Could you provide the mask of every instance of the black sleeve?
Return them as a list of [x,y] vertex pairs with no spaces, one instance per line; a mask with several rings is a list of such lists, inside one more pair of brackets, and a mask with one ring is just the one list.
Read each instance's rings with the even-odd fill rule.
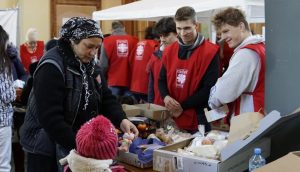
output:
[[160,94],[162,98],[163,101],[164,99],[169,93],[167,85],[167,83],[166,70],[163,64],[162,65],[160,72],[158,83],[158,86]]
[[195,93],[195,94],[189,97],[184,101],[181,104],[181,105],[184,110],[188,108],[198,107],[202,107],[206,105],[208,102],[208,100],[210,92],[211,87],[214,86],[218,78],[219,74],[219,53],[217,53],[214,57],[206,71],[206,72],[199,84],[200,86]]
[[153,75],[151,71],[149,71],[149,76],[148,91],[148,101],[149,103],[153,103],[155,94],[154,91],[154,80]]
[[118,129],[120,126],[120,122],[121,124],[122,120],[127,118],[124,111],[123,110],[121,104],[117,101],[116,97],[112,94],[111,90],[109,89],[107,85],[107,81],[104,79],[104,75],[102,71],[100,73],[102,79],[104,80],[100,81],[102,82],[102,88],[101,86],[103,96],[102,99],[102,104],[103,112],[102,110],[103,115],[104,115],[111,120],[111,121]]
[[23,89],[21,97],[21,102],[23,105],[27,105],[29,96],[32,88],[33,82],[33,78],[31,77],[30,76],[26,83]]
[[19,59],[18,56],[14,61],[14,65],[16,70],[18,79],[23,80],[25,82],[27,81],[28,77],[27,73],[26,73],[23,65]]
[[69,150],[76,148],[75,139],[75,135],[76,135],[73,131],[71,126],[64,121],[64,104],[65,86],[63,77],[59,70],[52,64],[44,64],[39,70],[36,74],[33,83],[34,92],[36,100],[37,105],[38,119],[42,126],[52,139],[59,144],[65,148]]

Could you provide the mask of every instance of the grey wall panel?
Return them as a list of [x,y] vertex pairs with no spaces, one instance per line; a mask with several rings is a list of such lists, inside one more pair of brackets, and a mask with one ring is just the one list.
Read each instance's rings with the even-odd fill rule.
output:
[[277,110],[283,114],[286,114],[291,112],[300,106],[300,0],[265,0],[266,32],[266,66],[267,64],[266,73],[266,96],[265,100],[267,113],[273,110]]

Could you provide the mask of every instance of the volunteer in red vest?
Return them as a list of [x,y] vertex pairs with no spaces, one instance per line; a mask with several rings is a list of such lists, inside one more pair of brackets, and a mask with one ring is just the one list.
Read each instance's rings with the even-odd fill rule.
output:
[[148,96],[148,102],[160,105],[164,105],[164,103],[160,95],[158,87],[158,79],[162,64],[162,60],[161,59],[164,48],[172,43],[176,42],[178,40],[177,38],[176,25],[174,19],[171,17],[167,17],[160,19],[156,25],[155,26],[155,31],[157,35],[159,35],[161,43],[159,48],[152,55],[147,66],[147,68],[149,75]]
[[129,56],[133,50],[138,41],[136,37],[129,35],[125,32],[125,27],[121,21],[113,21],[112,24],[112,35],[105,38],[101,48],[100,61],[100,65],[103,69],[105,74],[106,74],[108,85],[112,92],[114,96],[132,95],[129,90],[130,82]]
[[228,103],[229,110],[230,110],[225,121],[228,121],[232,115],[238,115],[247,112],[264,112],[264,92],[265,58],[265,48],[264,39],[259,35],[254,36],[252,35],[247,22],[245,16],[241,10],[234,8],[229,8],[220,12],[214,16],[213,21],[215,28],[221,32],[221,37],[228,44],[230,48],[234,48],[234,53],[230,60],[228,68],[221,78],[219,78],[215,86],[211,89],[209,101],[209,105],[213,110]]
[[210,126],[208,123],[204,114],[204,108],[208,107],[208,100],[210,88],[214,85],[218,78],[219,66],[219,50],[218,46],[207,41],[205,39],[201,34],[197,32],[196,14],[194,8],[186,6],[180,8],[176,11],[175,18],[176,28],[179,38],[179,40],[165,48],[162,59],[163,63],[160,74],[159,81],[159,87],[160,93],[164,101],[165,106],[171,113],[178,127],[192,133],[198,130],[198,125],[201,124],[205,125],[206,131],[210,130]]
[[29,28],[26,35],[26,42],[20,46],[20,55],[22,63],[26,71],[29,72],[29,65],[40,60],[44,53],[44,42],[42,41],[38,41],[37,38],[38,33],[36,29],[34,28]]
[[133,94],[137,102],[147,102],[148,86],[148,74],[146,70],[147,65],[153,53],[157,48],[159,46],[158,37],[154,32],[154,31],[153,27],[147,27],[145,30],[145,39],[137,43],[135,47],[133,52],[130,57],[131,82],[130,86],[130,90]]

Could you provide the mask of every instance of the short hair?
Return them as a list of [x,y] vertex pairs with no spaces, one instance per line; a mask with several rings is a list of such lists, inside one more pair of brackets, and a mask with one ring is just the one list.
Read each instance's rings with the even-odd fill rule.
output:
[[244,23],[245,27],[247,31],[250,31],[248,22],[246,20],[245,14],[240,10],[236,8],[234,8],[230,7],[226,9],[221,11],[214,16],[212,20],[213,25],[215,26],[216,30],[218,30],[223,26],[221,25],[227,24],[232,26],[237,27],[241,22]]
[[157,24],[156,24],[154,29],[156,34],[159,35],[166,35],[172,32],[175,33],[177,33],[176,28],[176,23],[175,23],[173,18],[171,17],[165,17],[161,19],[160,19]]
[[145,30],[145,39],[159,39],[159,37],[155,32],[153,27],[152,26],[148,26]]
[[119,29],[123,29],[124,27],[124,25],[122,21],[118,20],[114,21],[112,23],[112,29],[114,30]]
[[195,8],[193,8],[189,6],[185,6],[180,8],[176,11],[175,17],[175,21],[181,21],[192,20],[193,23],[196,23],[197,21],[196,17],[196,13],[194,9]]

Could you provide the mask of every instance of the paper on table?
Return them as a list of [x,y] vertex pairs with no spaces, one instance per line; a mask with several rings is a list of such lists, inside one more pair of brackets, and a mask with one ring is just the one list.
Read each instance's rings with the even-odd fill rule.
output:
[[219,108],[208,111],[207,109],[203,110],[205,111],[205,115],[207,119],[208,123],[209,122],[215,121],[221,119],[225,117],[229,110],[227,105],[223,105],[225,106],[219,107]]
[[229,143],[231,143],[239,139],[245,139],[260,126],[259,125],[260,120],[265,116],[257,112],[246,112],[248,113],[243,113],[237,116],[232,117],[231,121],[230,130],[228,138]]

